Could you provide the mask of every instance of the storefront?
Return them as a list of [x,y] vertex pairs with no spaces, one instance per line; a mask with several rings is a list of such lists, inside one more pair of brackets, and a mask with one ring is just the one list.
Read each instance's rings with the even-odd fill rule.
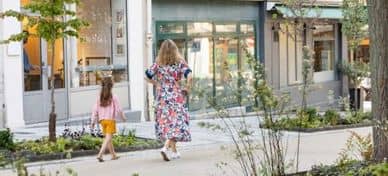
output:
[[[266,65],[267,80],[277,92],[288,92],[296,103],[299,99],[298,87],[302,80],[301,43],[292,43],[292,38],[277,31],[277,27],[291,31],[283,24],[271,18],[272,8],[269,3],[259,0],[184,0],[98,0],[81,0],[82,5],[69,7],[77,11],[78,16],[90,22],[89,27],[80,32],[86,41],[69,38],[56,42],[55,63],[51,63],[46,57],[53,51],[47,50],[47,44],[38,38],[30,37],[25,44],[17,43],[1,47],[2,64],[4,79],[3,89],[4,93],[3,115],[6,119],[7,126],[21,126],[34,123],[47,122],[50,104],[49,85],[49,74],[54,74],[56,109],[59,119],[68,120],[89,116],[92,106],[99,94],[101,75],[111,74],[115,82],[114,93],[117,94],[124,109],[132,114],[128,119],[152,120],[153,99],[154,89],[144,81],[144,71],[156,58],[161,42],[166,39],[171,39],[176,42],[181,53],[193,70],[194,84],[203,95],[214,97],[219,101],[218,97],[223,97],[221,104],[231,107],[238,105],[243,97],[247,98],[249,93],[243,91],[235,92],[240,86],[249,83],[240,80],[241,77],[248,77],[252,75],[247,62],[247,53]],[[321,22],[309,27],[305,34],[308,45],[315,51],[313,80],[322,88],[314,92],[314,96],[309,98],[309,103],[326,103],[329,89],[337,96],[342,94],[342,80],[336,66],[347,54],[346,42],[341,33],[341,26],[337,9],[322,7],[325,16],[319,17]],[[34,34],[34,28],[25,28],[23,24],[13,20],[2,20],[0,24],[0,32],[2,40],[11,34],[24,30]],[[198,98],[199,91],[193,91],[189,101],[189,111],[201,113],[208,108],[207,97]],[[20,10],[29,0],[12,1],[0,0],[1,10],[8,9]],[[23,69],[26,58],[34,69]],[[282,14],[281,6],[277,6],[276,12]],[[51,64],[54,68],[54,73],[49,73]]]
[[[145,40],[139,33],[144,30],[144,24],[141,19],[145,17],[144,1],[108,0],[101,0],[97,2],[93,0],[81,0],[81,4],[77,6],[73,5],[68,8],[76,11],[78,16],[88,22],[90,26],[80,31],[83,41],[73,38],[68,38],[56,41],[55,46],[55,64],[48,58],[52,51],[48,49],[46,41],[33,36],[37,28],[26,28],[27,21],[19,22],[12,20],[3,20],[1,26],[2,38],[10,34],[22,31],[32,34],[26,41],[12,45],[16,48],[13,54],[7,53],[10,49],[11,45],[2,49],[5,56],[4,63],[9,69],[4,72],[5,82],[5,94],[10,97],[5,97],[6,110],[7,126],[19,126],[48,121],[48,115],[50,111],[50,74],[54,75],[56,110],[59,120],[70,120],[81,117],[88,117],[99,94],[102,76],[111,75],[115,83],[114,92],[119,98],[121,104],[131,118],[139,119],[143,117],[145,96],[143,77],[138,75],[143,73],[143,60],[145,47],[138,49],[135,45],[143,45]],[[10,3],[2,0],[3,9],[13,9],[28,13],[22,8],[31,0],[21,0]],[[9,24],[16,24],[12,30]],[[54,67],[54,73],[50,73],[51,67]],[[128,26],[139,26],[132,29]],[[15,112],[11,109],[17,110],[22,112]],[[131,94],[132,90],[136,92]],[[12,121],[16,119],[17,123]]]
[[310,76],[315,85],[312,93],[315,96],[311,96],[307,99],[310,104],[324,108],[328,105],[328,95],[332,92],[335,98],[342,96],[344,84],[338,67],[344,58],[347,58],[347,46],[341,30],[341,24],[342,12],[340,8],[336,6],[322,7],[318,10],[311,8],[306,19],[307,23],[298,25],[305,28],[300,27],[296,29],[294,24],[286,21],[283,17],[287,17],[293,20],[293,15],[287,7],[277,4],[273,4],[269,9],[269,16],[276,14],[280,17],[276,19],[267,18],[265,30],[266,39],[266,67],[269,71],[269,78],[273,86],[282,93],[286,92],[290,94],[292,99],[295,103],[301,102],[299,87],[303,80],[302,76],[303,66],[303,41],[312,52],[312,72]]
[[[201,109],[205,109],[209,107],[205,96],[209,96],[216,97],[218,103],[227,106],[233,106],[238,104],[243,93],[236,96],[234,92],[243,83],[238,81],[239,73],[245,75],[251,73],[247,65],[246,54],[243,50],[243,45],[253,56],[257,56],[258,46],[257,37],[259,32],[258,28],[259,22],[260,6],[262,2],[232,1],[198,1],[154,0],[152,9],[153,13],[153,21],[155,28],[155,55],[164,39],[171,39],[175,41],[181,53],[193,70],[194,85],[197,90],[192,92],[189,103],[189,110],[193,112]],[[175,10],[164,11],[166,8]]]

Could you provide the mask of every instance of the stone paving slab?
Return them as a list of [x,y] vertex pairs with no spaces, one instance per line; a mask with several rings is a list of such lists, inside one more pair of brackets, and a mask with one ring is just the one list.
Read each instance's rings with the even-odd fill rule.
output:
[[[129,176],[133,173],[138,173],[142,176],[183,176],[195,176],[220,175],[227,176],[240,175],[231,171],[239,172],[239,168],[229,151],[220,149],[221,146],[232,147],[230,139],[225,135],[217,134],[207,129],[198,128],[194,128],[193,135],[193,142],[189,143],[180,143],[178,146],[182,154],[182,159],[166,163],[161,158],[158,150],[141,151],[125,153],[121,153],[122,158],[118,161],[108,161],[104,163],[97,163],[94,156],[79,158],[68,160],[33,163],[27,163],[30,173],[37,173],[42,166],[48,171],[54,172],[59,169],[63,168],[70,167],[76,170],[80,176],[86,176],[90,175],[101,176],[106,175],[125,176]],[[321,164],[331,164],[337,159],[338,154],[345,145],[346,140],[350,135],[349,130],[335,130],[337,131],[323,132],[304,135],[301,135],[300,162],[299,170],[308,170],[312,165]],[[284,135],[287,142],[287,155],[288,161],[295,160],[297,141],[297,133],[288,133]],[[225,174],[215,165],[221,161],[229,164],[227,168],[228,174]],[[371,133],[371,127],[365,128],[357,128],[351,130],[363,135]],[[1,176],[15,175],[11,170],[4,170],[0,172]]]

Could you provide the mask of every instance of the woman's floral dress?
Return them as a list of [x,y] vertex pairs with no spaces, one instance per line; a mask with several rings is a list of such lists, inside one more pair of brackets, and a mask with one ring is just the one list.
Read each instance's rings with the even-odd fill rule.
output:
[[183,93],[181,87],[179,83],[182,78],[183,77],[187,78],[188,74],[192,71],[183,60],[178,63],[173,65],[165,66],[161,66],[155,63],[148,69],[146,71],[146,75],[149,79],[153,79],[157,81],[160,85],[157,89],[156,95],[155,106],[155,122],[156,120],[155,128],[156,137],[163,141],[168,139],[173,140],[180,142],[186,142],[191,141],[191,135],[189,129],[189,116],[188,109],[186,103],[186,97]]

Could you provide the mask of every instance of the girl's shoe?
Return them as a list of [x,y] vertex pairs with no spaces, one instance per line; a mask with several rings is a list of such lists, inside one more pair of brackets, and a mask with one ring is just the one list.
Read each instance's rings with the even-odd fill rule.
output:
[[98,162],[104,162],[104,161],[102,157],[97,157]]
[[170,161],[170,160],[167,154],[167,148],[163,147],[160,151],[163,159],[165,161]]
[[171,158],[174,159],[180,159],[181,157],[180,153],[178,152],[174,153],[176,152],[172,152],[172,154]]

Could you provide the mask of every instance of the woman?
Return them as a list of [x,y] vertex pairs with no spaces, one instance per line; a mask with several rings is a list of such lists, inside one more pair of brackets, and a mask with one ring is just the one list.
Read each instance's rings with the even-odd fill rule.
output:
[[[164,146],[161,150],[161,155],[165,161],[170,161],[170,156],[168,156],[167,152],[170,148],[172,152],[171,159],[177,159],[181,157],[176,147],[176,142],[187,142],[191,141],[191,135],[189,129],[189,116],[186,104],[186,97],[189,92],[192,80],[191,74],[191,70],[181,56],[175,43],[171,40],[165,40],[162,44],[156,61],[146,72],[147,80],[155,86],[157,91],[155,103],[155,130],[157,138],[165,142]],[[182,89],[180,82],[183,76],[187,81],[186,87]]]

